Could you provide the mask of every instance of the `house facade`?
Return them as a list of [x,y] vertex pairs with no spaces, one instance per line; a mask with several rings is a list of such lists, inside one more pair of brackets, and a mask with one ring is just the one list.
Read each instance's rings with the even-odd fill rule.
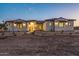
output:
[[31,21],[27,21],[27,28],[29,32],[31,32],[39,30],[43,30],[43,21],[30,20]]
[[37,30],[43,30],[43,21],[30,20],[26,21],[27,20],[18,19],[17,20],[13,20],[7,21],[5,22],[7,29],[7,31],[24,31],[33,32]]
[[60,17],[61,18],[57,18],[47,19],[44,21],[28,20],[27,21],[25,20],[20,19],[7,21],[5,22],[7,29],[7,31],[24,31],[33,32],[38,30],[45,31],[73,31],[74,29],[74,23],[75,19],[68,19]]
[[73,31],[74,29],[74,23],[75,19],[68,19],[60,17],[58,18],[46,19],[45,22],[45,31]]
[[27,31],[27,21],[20,19],[16,19],[18,20],[13,20],[7,21],[5,22],[7,29],[7,31]]

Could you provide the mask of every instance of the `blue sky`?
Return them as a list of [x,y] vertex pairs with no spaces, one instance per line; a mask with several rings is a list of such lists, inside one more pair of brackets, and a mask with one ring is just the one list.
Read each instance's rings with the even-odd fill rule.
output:
[[37,4],[39,3],[15,3],[17,4],[13,3],[0,3],[0,21],[4,20],[13,19],[18,19],[19,18],[27,20],[30,19],[43,20],[47,18],[59,17],[72,18],[79,19],[79,4],[74,4],[70,3],[72,4],[68,4],[64,3],[66,4],[56,3],[58,4],[54,3],[49,4],[51,3],[47,4],[47,3],[40,4],[42,3]]

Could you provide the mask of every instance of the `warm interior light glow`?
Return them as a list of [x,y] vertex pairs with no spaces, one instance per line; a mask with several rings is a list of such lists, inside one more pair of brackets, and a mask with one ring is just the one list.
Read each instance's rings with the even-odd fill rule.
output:
[[23,28],[22,24],[18,24],[20,25],[19,28],[22,29]]
[[58,24],[58,22],[55,22],[56,27]]
[[60,22],[59,25],[59,27],[63,27],[64,26],[63,22]]
[[34,25],[34,23],[32,22],[29,24]]
[[27,24],[23,23],[23,27],[24,26]]
[[74,26],[76,26],[74,27],[79,26],[79,20],[75,20],[77,21],[74,21]]
[[67,21],[65,24],[66,25],[68,25]]
[[16,26],[16,24],[14,23],[15,28]]
[[29,31],[31,32],[35,31],[35,30],[36,26],[35,28],[36,24],[34,22],[30,22],[29,27]]
[[50,27],[52,24],[53,23],[49,23]]

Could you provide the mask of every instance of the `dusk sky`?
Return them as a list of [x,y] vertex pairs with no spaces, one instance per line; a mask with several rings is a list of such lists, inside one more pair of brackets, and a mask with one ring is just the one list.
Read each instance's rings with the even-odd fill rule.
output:
[[30,3],[21,3],[17,4],[19,3],[13,4],[15,3],[11,3],[7,4],[7,3],[2,4],[4,3],[0,4],[0,21],[4,20],[13,19],[18,19],[19,18],[27,20],[29,19],[42,20],[49,18],[60,17],[69,18],[73,19],[72,18],[79,20],[79,4],[57,4],[59,3],[55,4],[51,3],[52,4],[48,3],[50,4],[42,3],[44,4],[32,3],[28,4]]

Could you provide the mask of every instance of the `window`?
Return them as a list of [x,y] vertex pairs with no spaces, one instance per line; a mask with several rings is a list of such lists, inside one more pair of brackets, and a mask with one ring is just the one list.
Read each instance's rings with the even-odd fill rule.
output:
[[39,25],[39,29],[42,29],[41,25]]
[[22,24],[19,24],[19,28],[22,29],[23,28]]
[[53,23],[49,23],[50,27],[52,24]]
[[58,22],[55,22],[55,26],[58,26]]
[[63,22],[59,22],[59,27],[63,27],[64,25],[64,23]]

